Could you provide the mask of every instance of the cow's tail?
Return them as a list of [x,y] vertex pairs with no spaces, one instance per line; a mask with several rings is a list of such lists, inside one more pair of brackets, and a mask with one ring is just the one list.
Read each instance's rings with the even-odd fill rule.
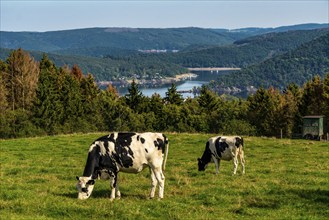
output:
[[165,148],[164,157],[162,165],[162,170],[165,171],[166,163],[168,155],[169,147],[169,141],[165,135],[163,135],[164,137]]

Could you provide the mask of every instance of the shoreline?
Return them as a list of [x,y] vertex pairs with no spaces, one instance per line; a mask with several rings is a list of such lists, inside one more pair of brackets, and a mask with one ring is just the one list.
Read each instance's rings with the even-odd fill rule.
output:
[[225,71],[232,70],[230,71],[237,70],[241,70],[241,68],[237,68],[225,67],[199,67],[201,68],[197,67],[199,68],[186,68],[190,71]]
[[114,81],[101,81],[97,82],[98,85],[103,86],[107,86],[110,84],[114,85],[115,86],[119,85],[120,87],[124,87],[129,84],[131,84],[133,80],[139,85],[147,85],[160,86],[160,85],[173,83],[183,81],[187,79],[195,78],[199,75],[192,73],[185,73],[181,74],[175,75],[175,77],[168,77],[160,79],[153,79],[149,80],[143,79],[130,79]]

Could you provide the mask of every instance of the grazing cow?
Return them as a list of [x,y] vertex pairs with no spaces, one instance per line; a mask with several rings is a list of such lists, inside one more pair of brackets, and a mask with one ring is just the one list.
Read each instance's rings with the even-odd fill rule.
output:
[[218,136],[210,138],[207,142],[205,150],[201,158],[202,159],[198,158],[198,165],[199,171],[204,171],[210,161],[213,160],[215,164],[216,168],[216,174],[220,173],[219,172],[220,160],[225,160],[229,161],[229,160],[233,159],[234,167],[233,175],[236,174],[237,169],[238,165],[238,155],[239,155],[242,167],[242,173],[245,174],[245,164],[243,146],[243,138],[238,136],[226,136],[222,137]]
[[150,198],[154,197],[157,184],[159,184],[159,198],[163,198],[165,176],[164,178],[163,170],[165,170],[165,166],[168,153],[169,142],[165,135],[158,133],[111,133],[110,135],[102,137],[93,142],[90,147],[86,164],[82,177],[77,177],[78,182],[77,186],[79,199],[85,199],[89,198],[93,190],[96,179],[109,179],[111,188],[111,201],[116,197],[120,198],[121,194],[118,188],[118,172],[135,173],[141,172],[145,167],[149,167],[152,181],[151,187]]

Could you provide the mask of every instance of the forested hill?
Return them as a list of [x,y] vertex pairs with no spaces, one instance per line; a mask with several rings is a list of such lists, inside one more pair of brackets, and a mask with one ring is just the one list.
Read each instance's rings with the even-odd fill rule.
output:
[[329,33],[300,46],[296,49],[279,56],[267,60],[259,64],[251,66],[238,72],[232,73],[234,74],[219,77],[216,84],[224,87],[231,86],[240,87],[253,86],[258,87],[262,86],[266,88],[272,86],[282,89],[291,83],[296,83],[297,85],[301,85],[312,78],[315,75],[319,75],[322,77],[329,72]]
[[272,32],[276,32],[292,30],[301,30],[316,29],[328,27],[328,24],[303,24],[290,26],[273,28],[247,28],[231,30],[223,29],[185,28],[93,28],[69,30],[44,32],[9,32],[1,31],[0,34],[1,39],[0,46],[2,48],[16,49],[21,48],[25,50],[30,50],[48,52],[55,52],[59,54],[75,54],[80,49],[84,50],[85,55],[99,55],[96,49],[107,48],[108,51],[112,48],[117,49],[137,50],[154,49],[180,50],[191,45],[199,44],[200,45],[219,45],[230,44],[237,40],[256,35]]
[[214,66],[235,67],[239,67],[241,68],[246,67],[252,64],[256,64],[265,60],[282,54],[288,51],[295,49],[302,44],[310,41],[320,36],[329,32],[328,28],[324,29],[291,31],[276,33],[271,33],[252,37],[236,41],[231,45],[211,47],[204,48],[204,46],[196,47],[192,47],[176,54],[170,55],[171,61],[186,67],[210,67]]
[[[161,76],[171,76],[188,71],[184,67],[210,67],[214,66],[233,67],[239,67],[243,68],[253,64],[257,64],[266,60],[285,53],[296,48],[301,45],[329,32],[329,29],[317,29],[315,30],[292,31],[276,33],[271,33],[239,40],[230,45],[216,46],[190,46],[177,53],[149,54],[138,53],[138,51],[118,49],[112,51],[113,55],[100,57],[100,55],[104,55],[109,53],[108,48],[97,48],[71,49],[66,51],[66,55],[61,55],[52,53],[48,53],[48,57],[58,66],[68,65],[72,67],[75,63],[86,73],[92,73],[94,77],[97,81],[102,81],[117,80],[123,77],[136,77],[152,79],[157,73]],[[11,50],[0,48],[0,59],[6,60]],[[37,60],[41,60],[42,52],[30,51],[31,55]],[[231,81],[225,78],[225,83],[232,85]],[[81,55],[68,55],[73,52]],[[95,54],[90,56],[82,56],[85,54]],[[247,80],[240,80],[249,83],[251,83]],[[299,80],[298,74],[294,76]]]
[[219,32],[210,29],[194,28],[173,28],[163,29],[155,28],[151,29],[145,28],[90,28],[88,29],[82,29],[47,32],[1,32],[1,47],[13,49],[20,47],[27,50],[36,50],[48,52],[52,52],[57,51],[59,54],[63,50],[83,48],[114,48],[138,50],[153,49],[181,49],[192,44],[200,43],[198,44],[215,45],[228,44],[233,42],[235,38],[231,38],[239,33]]

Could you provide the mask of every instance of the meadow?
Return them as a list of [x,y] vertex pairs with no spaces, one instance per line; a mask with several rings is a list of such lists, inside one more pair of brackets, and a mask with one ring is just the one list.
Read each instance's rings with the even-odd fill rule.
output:
[[109,197],[110,193],[108,181],[101,180],[97,181],[92,195],[88,200],[77,200],[76,177],[82,175],[89,147],[93,140],[105,134],[93,133],[4,140],[0,140],[1,183],[0,188],[0,219],[241,219],[329,219],[329,143],[306,140],[296,140],[254,137],[245,137],[246,174],[242,176],[240,165],[236,176],[232,176],[233,162],[222,161],[219,175],[215,175],[215,167],[213,163],[209,165],[205,172],[198,172],[197,167],[197,158],[202,156],[207,139],[214,135],[208,134],[167,134],[170,142],[168,159],[165,174],[166,178],[164,200],[148,199],[150,187],[150,177],[148,168],[138,175],[119,173],[120,188],[122,195],[121,199],[110,202]]

